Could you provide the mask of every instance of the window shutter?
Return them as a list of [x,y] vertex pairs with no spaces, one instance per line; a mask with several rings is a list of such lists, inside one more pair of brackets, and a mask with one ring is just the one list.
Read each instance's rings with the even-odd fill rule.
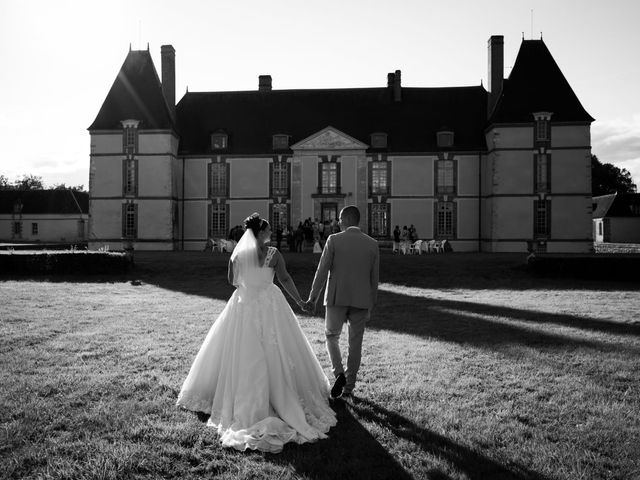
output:
[[[134,176],[134,194],[137,198],[138,194],[139,174],[139,163],[138,159],[133,160]],[[136,203],[136,207],[137,209],[137,205]]]
[[[457,195],[458,193],[458,161],[456,160],[452,160],[453,167],[453,195]],[[454,205],[454,216],[455,214],[455,203]],[[455,235],[455,226],[454,228],[454,237]]]
[[[275,166],[276,158],[274,158],[272,162],[269,163],[269,188],[270,196],[273,197],[274,195],[274,172],[276,171]],[[268,218],[272,218],[271,216]]]
[[213,237],[212,232],[212,204],[208,202],[207,208],[208,206],[207,213],[207,237],[209,238]]
[[212,196],[212,164],[210,161],[207,166],[207,179],[208,193],[208,197],[211,198]]
[[552,237],[551,236],[551,224],[552,226],[551,219],[551,200],[545,200],[546,206],[545,204],[546,210],[547,231],[546,233],[548,238]]
[[452,236],[454,239],[457,238],[457,227],[458,223],[457,210],[457,202],[452,202]]
[[138,203],[134,204],[134,231],[132,236],[135,238],[139,237],[138,236]]
[[551,154],[547,153],[546,155],[546,159],[547,165],[546,164],[547,172],[546,170],[547,180],[547,192],[551,194]]
[[123,203],[121,207],[122,213],[122,232],[121,236],[124,237],[126,237],[126,208],[127,204],[125,203]]
[[122,162],[122,194],[124,197],[127,193],[126,186],[127,188],[127,159],[123,159]]
[[[368,188],[369,196],[370,198],[373,194],[373,163],[376,159],[372,157],[372,161],[368,163]],[[371,225],[371,213],[369,216],[369,225]]]

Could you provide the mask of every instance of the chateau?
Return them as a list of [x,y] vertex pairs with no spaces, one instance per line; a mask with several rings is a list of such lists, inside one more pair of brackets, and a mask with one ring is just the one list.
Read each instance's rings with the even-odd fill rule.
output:
[[590,124],[594,119],[586,112],[542,40],[523,40],[509,78],[504,80],[503,36],[492,36],[488,43],[488,90],[481,86],[432,88],[403,88],[400,70],[387,74],[386,86],[367,88],[276,90],[269,75],[260,75],[256,91],[188,92],[175,104],[175,49],[169,45],[161,46],[161,79],[147,50],[129,52],[89,131],[91,136],[89,248],[133,246],[137,250],[201,250],[209,238],[227,237],[229,229],[256,210],[274,225],[294,225],[309,217],[322,221],[334,219],[344,205],[357,205],[363,215],[361,228],[375,238],[389,241],[393,227],[414,224],[421,239],[447,239],[454,251],[525,252],[529,241],[541,252],[587,252],[593,249],[592,221]]

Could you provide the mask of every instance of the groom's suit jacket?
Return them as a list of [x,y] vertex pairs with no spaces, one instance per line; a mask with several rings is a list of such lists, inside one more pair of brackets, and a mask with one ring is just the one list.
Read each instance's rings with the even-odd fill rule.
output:
[[349,227],[344,231],[329,236],[323,250],[313,282],[310,295],[311,300],[316,301],[323,286],[328,277],[327,287],[325,291],[324,306],[349,306],[366,309],[371,309],[376,304],[379,275],[379,255],[378,242],[362,232],[358,227]]

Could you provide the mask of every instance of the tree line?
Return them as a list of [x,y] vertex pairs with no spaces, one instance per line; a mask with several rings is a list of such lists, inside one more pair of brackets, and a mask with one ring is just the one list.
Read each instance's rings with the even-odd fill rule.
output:
[[[637,187],[632,178],[630,172],[623,168],[622,169],[610,163],[601,163],[595,154],[591,156],[592,180],[592,195],[597,196],[614,193],[637,193]],[[0,190],[40,190],[45,189],[42,177],[33,175],[23,175],[22,178],[18,178],[12,182],[4,175],[0,174]],[[64,183],[59,183],[52,186],[53,189],[69,189],[84,192],[84,185],[68,186]]]
[[[46,188],[41,176],[31,175],[33,174],[24,175],[20,178],[16,178],[12,183],[7,176],[0,174],[0,190],[43,190]],[[53,184],[50,188],[56,190],[63,190],[68,189],[81,192],[85,192],[84,185],[69,186],[64,183],[59,183],[57,184]]]

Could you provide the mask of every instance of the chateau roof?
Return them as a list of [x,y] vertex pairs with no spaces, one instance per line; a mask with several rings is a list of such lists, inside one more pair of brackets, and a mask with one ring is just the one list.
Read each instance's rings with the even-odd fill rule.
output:
[[14,209],[14,204],[19,201],[22,203],[22,214],[87,214],[89,209],[89,194],[86,192],[79,192],[68,189],[53,189],[51,190],[0,190],[0,214],[12,214]]
[[483,132],[486,120],[487,92],[482,86],[472,87],[428,88],[401,88],[401,101],[394,101],[392,87],[372,88],[219,92],[188,92],[175,107],[180,136],[179,154],[211,153],[210,134],[219,130],[229,134],[229,154],[258,154],[272,151],[272,135],[277,134],[290,135],[291,145],[325,128],[329,125],[368,145],[371,141],[370,134],[379,132],[388,134],[388,150],[395,152],[421,152],[438,150],[436,132],[446,125],[455,135],[453,149],[471,151],[486,150]]
[[551,122],[590,122],[594,120],[582,106],[551,54],[542,40],[523,40],[513,68],[508,78],[504,83],[502,92],[491,116],[489,123],[510,123],[533,122],[532,112],[553,112]]
[[639,216],[633,212],[632,205],[640,206],[640,194],[619,194],[615,193],[596,197],[593,198],[594,207],[592,217],[594,218],[613,217],[624,217]]
[[129,51],[129,52],[100,110],[96,118],[88,130],[111,129],[121,129],[120,121],[128,119],[141,120],[140,128],[149,129],[174,129],[174,125],[162,90],[161,83],[154,65],[149,50]]

